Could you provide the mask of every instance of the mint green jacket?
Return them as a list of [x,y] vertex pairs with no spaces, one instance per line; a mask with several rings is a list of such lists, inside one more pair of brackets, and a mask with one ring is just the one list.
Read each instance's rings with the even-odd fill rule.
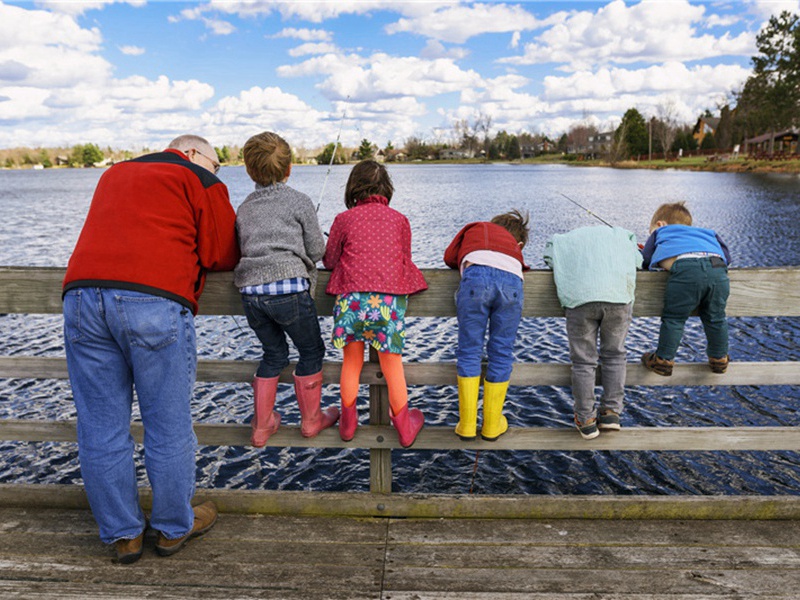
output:
[[636,272],[642,265],[642,256],[633,233],[620,227],[592,226],[576,229],[564,234],[556,234],[546,244],[544,258],[546,263],[553,271],[559,301],[564,308],[574,308],[590,302],[604,302],[626,304],[633,302],[635,292]]

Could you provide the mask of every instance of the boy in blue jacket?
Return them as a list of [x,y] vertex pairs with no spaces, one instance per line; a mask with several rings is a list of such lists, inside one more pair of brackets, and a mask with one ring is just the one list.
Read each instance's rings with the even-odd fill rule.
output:
[[730,289],[728,269],[731,259],[727,246],[713,230],[693,227],[691,214],[683,202],[660,205],[651,219],[650,235],[643,249],[643,268],[654,270],[659,268],[669,271],[664,300],[658,346],[655,352],[647,352],[640,359],[646,368],[662,376],[671,376],[675,356],[683,334],[685,321],[696,308],[701,319],[707,339],[707,353],[710,370],[715,373],[725,373],[729,362],[728,349],[728,327],[725,310]]

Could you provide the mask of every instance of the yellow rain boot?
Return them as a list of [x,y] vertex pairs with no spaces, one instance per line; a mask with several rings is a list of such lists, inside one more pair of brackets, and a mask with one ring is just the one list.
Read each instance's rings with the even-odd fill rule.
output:
[[477,435],[477,407],[480,384],[480,376],[464,377],[458,376],[459,416],[459,421],[455,429],[455,433],[464,441],[469,441],[475,439]]
[[482,439],[489,441],[494,441],[507,431],[508,427],[507,419],[502,413],[509,382],[491,382],[484,380],[483,419],[481,434]]

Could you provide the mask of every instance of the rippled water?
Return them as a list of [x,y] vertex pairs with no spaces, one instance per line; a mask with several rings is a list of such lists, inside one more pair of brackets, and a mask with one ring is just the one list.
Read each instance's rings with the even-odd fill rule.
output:
[[[661,202],[686,200],[698,225],[716,229],[731,246],[735,267],[799,265],[800,179],[796,176],[642,171],[519,165],[390,165],[396,191],[392,205],[412,220],[414,259],[420,267],[442,267],[442,250],[463,223],[488,218],[515,206],[531,212],[532,236],[524,255],[533,268],[543,268],[542,252],[548,236],[597,221],[563,197],[562,193],[606,220],[634,231],[644,241],[651,213]],[[800,494],[800,456],[794,452],[493,452],[481,452],[473,489],[477,493],[616,494]],[[47,170],[43,171],[0,171],[0,265],[65,266],[102,170]],[[365,450],[254,449],[230,447],[202,447],[199,454],[198,480],[201,487],[339,491],[368,489],[369,453]],[[623,426],[753,426],[797,425],[798,386],[723,386],[694,388],[628,388]],[[466,493],[471,486],[475,451],[394,451],[394,489],[409,492]],[[74,444],[0,442],[0,482],[79,482],[81,478]],[[800,320],[793,318],[731,318],[731,354],[734,360],[799,360]],[[0,418],[75,418],[67,381],[0,379]],[[0,351],[5,355],[62,356],[60,316],[0,316]],[[512,426],[569,426],[572,410],[569,388],[531,387],[510,389],[506,413]],[[198,317],[198,350],[202,358],[258,359],[257,347],[243,317]],[[251,412],[248,384],[197,384],[193,409],[197,422],[248,422]],[[406,360],[455,361],[456,319],[410,318]],[[562,318],[523,319],[516,351],[517,361],[569,361]],[[454,426],[457,421],[456,387],[416,387],[410,389],[410,403],[425,410],[427,424]],[[325,230],[339,211],[349,167],[333,167],[321,202],[320,221]],[[627,345],[631,362],[652,345],[658,334],[658,319],[635,319]],[[289,183],[318,201],[328,169],[324,167],[295,168]],[[704,362],[704,336],[697,320],[691,318],[677,359]],[[253,187],[243,168],[224,168],[221,172],[236,207]],[[299,416],[290,386],[282,386],[277,404],[287,423],[297,423]],[[326,387],[325,403],[337,402],[338,386]],[[340,352],[329,347],[327,360],[341,360]],[[330,317],[322,318],[324,336],[330,332]],[[139,460],[142,483],[146,480]]]

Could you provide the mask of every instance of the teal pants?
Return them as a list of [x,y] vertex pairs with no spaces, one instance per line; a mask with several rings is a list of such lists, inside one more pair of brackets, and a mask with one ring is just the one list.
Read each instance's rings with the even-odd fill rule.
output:
[[727,266],[713,266],[720,263],[720,259],[702,258],[685,258],[675,262],[671,268],[666,287],[657,354],[661,359],[674,360],[683,333],[686,320],[695,309],[699,313],[707,339],[707,357],[722,358],[728,355],[728,327],[725,310],[730,288]]

